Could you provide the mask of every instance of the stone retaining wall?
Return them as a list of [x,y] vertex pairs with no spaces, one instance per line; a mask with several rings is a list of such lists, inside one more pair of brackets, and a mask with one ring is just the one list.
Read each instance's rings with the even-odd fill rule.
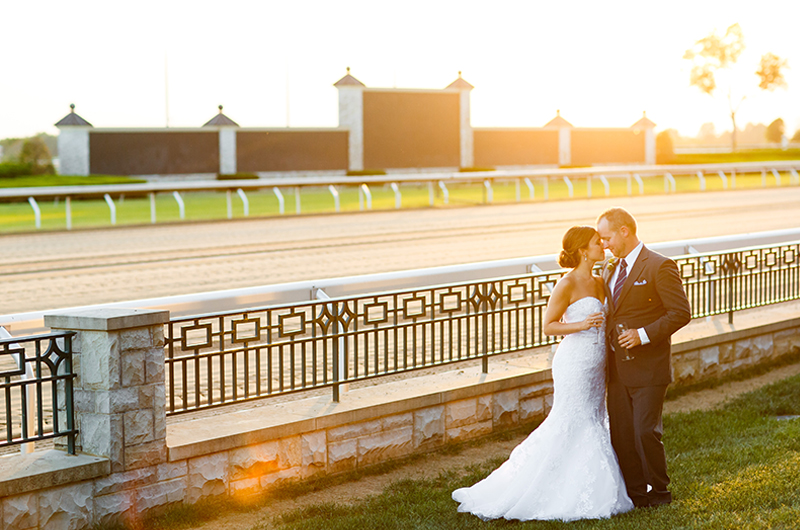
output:
[[[192,503],[219,495],[254,495],[281,483],[350,471],[541,420],[552,406],[551,370],[513,367],[478,377],[461,372],[433,376],[428,392],[387,392],[388,402],[300,418],[267,427],[254,420],[255,427],[233,434],[223,432],[222,419],[234,417],[235,413],[196,421],[210,423],[217,438],[178,444],[158,436],[139,436],[143,424],[148,431],[161,431],[160,420],[143,412],[141,399],[134,414],[123,412],[120,432],[110,432],[114,443],[93,440],[92,447],[108,448],[108,455],[70,457],[56,450],[37,461],[51,460],[50,464],[19,466],[22,457],[13,457],[18,465],[12,473],[0,463],[0,485],[8,494],[0,503],[3,527],[10,530],[84,528],[95,524],[141,517],[145,513],[177,503]],[[752,329],[727,332],[674,345],[673,365],[677,386],[717,377],[800,352],[800,318]],[[130,329],[114,329],[116,341],[105,341],[122,354],[115,365],[104,371],[124,386],[158,385],[147,374],[147,357],[161,324],[142,325],[141,314],[138,321],[129,315]],[[134,352],[136,366],[145,363],[144,379],[126,376],[126,352]],[[153,414],[163,415],[163,393],[155,392],[152,400]],[[260,406],[261,412],[244,411],[239,423],[247,423],[248,414],[264,414],[274,409]],[[127,447],[130,442],[132,448],[146,446],[142,462],[134,461],[136,452]],[[98,393],[109,382],[90,381]],[[187,422],[175,424],[190,432],[196,429]],[[86,431],[82,432],[84,451],[89,447]],[[101,344],[95,328],[92,343]],[[82,367],[89,356],[84,350]],[[102,436],[102,429],[91,436]],[[80,425],[87,427],[86,417]]]

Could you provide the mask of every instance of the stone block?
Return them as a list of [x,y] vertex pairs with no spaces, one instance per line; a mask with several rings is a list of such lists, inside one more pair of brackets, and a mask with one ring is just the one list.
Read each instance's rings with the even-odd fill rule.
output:
[[137,497],[136,508],[139,513],[145,513],[153,508],[162,507],[176,503],[183,502],[186,497],[187,489],[186,485],[187,477],[180,477],[170,480],[154,484],[141,488],[137,492]]
[[404,427],[414,426],[414,419],[413,412],[406,413],[387,416],[382,419],[382,430],[389,430]]
[[545,405],[545,410],[547,414],[552,409],[554,397],[554,394],[550,393],[552,394],[547,394],[544,399]]
[[686,383],[695,381],[698,375],[697,363],[695,359],[689,358],[687,360],[686,356],[681,356],[678,358],[674,358],[672,363],[673,375],[674,380],[679,383]]
[[[97,404],[101,412],[114,414],[126,412],[143,408],[140,404],[139,387],[129,387],[102,393],[97,396],[98,402],[104,397],[107,401],[107,405]],[[103,408],[107,406],[107,409]]]
[[292,468],[283,470],[261,477],[260,481],[262,490],[268,490],[276,486],[284,483],[297,481],[301,477],[300,470],[297,466]]
[[737,359],[731,364],[732,372],[737,372],[748,368],[752,366],[754,362],[752,357],[746,357],[748,358]]
[[704,376],[713,374],[718,370],[720,362],[720,352],[718,346],[713,346],[708,348],[704,348],[699,351],[700,367],[700,373]]
[[298,466],[302,465],[302,446],[300,436],[292,436],[290,437],[279,439],[280,453],[280,465],[281,469]]
[[386,431],[380,433],[362,437],[358,439],[358,462],[359,466],[370,465],[405,456],[411,453],[413,449],[413,427],[402,427],[402,428]]
[[790,354],[800,352],[800,329],[790,329],[773,333],[773,340],[774,356],[777,358]]
[[414,447],[421,448],[435,447],[444,443],[445,429],[445,407],[442,405],[418,410],[414,412]]
[[230,475],[231,480],[239,480],[261,476],[276,471],[289,466],[283,465],[282,467],[281,449],[279,441],[272,441],[264,443],[240,448],[230,451],[229,455]]
[[514,389],[494,394],[493,399],[492,420],[495,426],[500,427],[505,427],[519,424],[519,393],[518,389]]
[[160,482],[180,477],[186,476],[188,472],[188,462],[184,460],[177,462],[170,462],[158,465],[156,471],[157,481]]
[[332,428],[327,431],[327,438],[329,442],[341,441],[379,432],[382,430],[382,421],[379,419],[369,421],[354,423]]
[[447,429],[458,427],[465,425],[474,423],[478,421],[476,416],[478,399],[474,398],[447,403],[445,406],[445,425]]
[[119,388],[121,384],[119,356],[119,342],[115,333],[82,331],[81,370],[81,385],[82,389],[99,390],[113,390]]
[[124,437],[126,447],[151,442],[154,440],[154,419],[152,410],[139,410],[124,413]]
[[729,342],[718,345],[720,354],[720,363],[728,363],[732,362],[735,358],[735,352],[734,343]]
[[317,432],[306,433],[301,436],[301,461],[304,468],[310,467],[323,468],[327,465],[327,444],[326,433],[323,431],[315,431]]
[[[163,349],[160,349],[146,352],[145,359],[145,382],[149,384],[156,383],[163,383],[165,380],[165,362]],[[162,337],[162,344],[163,342],[163,335]],[[163,348],[163,343],[161,347]]]
[[78,484],[45,490],[39,494],[39,529],[46,530],[80,530],[89,526],[93,523],[94,506],[93,489],[91,481]]
[[542,396],[553,392],[553,385],[552,381],[546,381],[523,387],[519,389],[519,397],[520,401]]
[[546,416],[545,407],[545,395],[522,400],[520,402],[519,412],[520,422],[529,422],[542,419]]
[[226,494],[227,489],[228,473],[228,453],[216,453],[211,455],[190,459],[188,463],[187,485],[185,501],[189,503],[194,503],[203,498]]
[[3,526],[3,530],[22,530],[32,528],[37,528],[39,523],[38,512],[37,494],[35,493],[7,497],[2,500]]
[[333,473],[355,469],[358,463],[358,441],[354,439],[337,442],[332,442],[328,444],[328,472]]
[[140,328],[127,329],[119,332],[120,348],[124,355],[133,350],[140,350],[150,348],[152,345],[152,337],[149,327],[138,327]]
[[743,359],[750,358],[752,354],[751,350],[752,348],[752,339],[748,338],[736,340],[734,347],[734,359],[739,360]]
[[151,343],[154,348],[164,348],[165,344],[164,337],[164,326],[151,326],[149,328],[151,335]]
[[124,462],[125,470],[129,470],[158,465],[167,461],[167,448],[164,440],[158,440],[124,448]]
[[120,456],[121,444],[123,434],[121,417],[116,418],[111,415],[105,414],[81,414],[81,433],[80,431],[81,444],[83,452],[93,455],[107,457]]
[[446,440],[449,442],[456,442],[488,435],[491,434],[493,427],[493,422],[490,420],[486,421],[465,425],[446,430]]
[[131,522],[136,519],[135,490],[128,490],[110,494],[96,496],[94,500],[95,520],[95,524],[104,525],[124,524],[127,522]]
[[751,354],[755,363],[757,363],[765,359],[774,358],[774,350],[773,339],[771,335],[767,334],[754,337],[752,340],[752,347]]
[[127,351],[123,349],[121,356],[121,376],[122,386],[126,387],[140,385],[145,383],[145,352],[142,350],[131,350]]
[[95,495],[100,496],[104,496],[116,493],[125,490],[134,489],[157,482],[159,480],[154,468],[144,468],[125,472],[116,473],[95,479]]
[[[83,413],[92,413],[101,412],[96,409],[95,396],[95,392],[76,389],[73,392],[73,400],[74,410],[76,414]],[[66,402],[59,397],[59,403],[63,404]]]
[[491,393],[477,398],[476,415],[476,420],[480,422],[483,421],[487,421],[492,419],[493,409],[493,397]]
[[230,494],[237,496],[245,496],[243,497],[252,496],[258,494],[262,491],[261,486],[261,477],[255,477],[239,480],[232,480],[230,484]]

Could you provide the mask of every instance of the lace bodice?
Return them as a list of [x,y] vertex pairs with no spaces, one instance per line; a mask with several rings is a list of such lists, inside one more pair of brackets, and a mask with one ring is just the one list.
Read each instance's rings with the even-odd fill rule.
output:
[[[526,520],[537,519],[544,520],[553,519],[570,520],[607,517],[633,509],[633,505],[627,494],[616,456],[611,445],[605,402],[605,353],[604,326],[567,335],[560,344],[554,358],[552,367],[554,386],[553,407],[545,421],[513,450],[508,460],[485,479],[469,488],[462,488],[453,493],[454,500],[460,502],[459,511],[467,511],[485,519],[501,518]],[[583,320],[590,314],[605,310],[605,305],[593,297],[584,297],[568,306],[563,319],[569,323]]]

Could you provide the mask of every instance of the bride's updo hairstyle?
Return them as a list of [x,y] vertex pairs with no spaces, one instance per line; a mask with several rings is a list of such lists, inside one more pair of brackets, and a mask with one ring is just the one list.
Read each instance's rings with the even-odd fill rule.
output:
[[588,226],[574,226],[567,231],[562,240],[562,250],[558,257],[558,263],[561,267],[568,268],[573,268],[578,266],[582,258],[580,250],[587,248],[589,243],[596,233],[595,228]]

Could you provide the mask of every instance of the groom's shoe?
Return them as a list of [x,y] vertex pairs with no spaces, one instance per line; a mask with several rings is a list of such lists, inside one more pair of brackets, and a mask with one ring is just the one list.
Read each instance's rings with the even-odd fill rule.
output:
[[649,498],[645,497],[632,497],[631,499],[633,503],[635,508],[645,508],[650,506]]
[[670,504],[672,501],[672,496],[670,492],[656,493],[651,491],[648,496],[649,506],[654,507],[661,506]]

